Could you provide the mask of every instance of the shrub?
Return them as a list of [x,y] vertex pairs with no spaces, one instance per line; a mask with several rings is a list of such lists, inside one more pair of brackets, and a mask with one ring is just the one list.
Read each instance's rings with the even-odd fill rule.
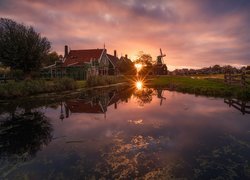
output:
[[88,78],[86,82],[87,86],[91,87],[96,86],[100,86],[112,84],[118,83],[124,81],[123,78],[115,76],[92,76]]
[[51,92],[68,90],[72,90],[77,88],[77,84],[76,83],[73,79],[67,78],[64,78],[60,79],[55,79],[54,81],[38,80],[26,80],[19,82],[14,82],[12,81],[8,83],[4,84],[0,84],[0,98],[19,97],[37,94],[40,93],[46,93]]
[[40,72],[36,71],[32,71],[30,74],[30,75],[32,79],[36,79],[40,78]]
[[20,80],[24,78],[24,74],[22,70],[13,70],[10,72],[10,76],[15,79],[18,80]]
[[73,79],[66,77],[59,79],[54,79],[54,86],[57,91],[66,90],[72,90],[77,88],[77,84],[76,81],[73,80]]

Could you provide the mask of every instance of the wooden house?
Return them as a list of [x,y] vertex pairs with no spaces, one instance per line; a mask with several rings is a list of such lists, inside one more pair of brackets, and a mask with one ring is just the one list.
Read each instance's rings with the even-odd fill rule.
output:
[[109,62],[109,66],[108,75],[119,75],[120,73],[118,66],[119,68],[119,64],[120,60],[117,56],[116,50],[114,50],[114,55],[107,54],[107,56],[109,60],[110,64]]
[[59,62],[55,62],[55,64],[47,67],[43,68],[43,71],[45,75],[45,77],[50,78],[63,77],[65,76],[70,77],[76,79],[86,79],[91,76],[114,75],[119,75],[118,64],[119,59],[116,55],[116,51],[114,51],[114,55],[107,54],[107,50],[105,48],[101,49],[93,49],[73,50],[69,50],[67,45],[66,47],[65,45],[65,51],[64,58]]
[[70,50],[68,54],[67,46],[65,46],[65,55],[64,60],[62,66],[64,68],[68,68],[73,67],[77,68],[81,67],[85,70],[85,74],[87,77],[91,76],[104,75],[108,75],[108,72],[110,60],[108,59],[106,49],[94,49],[74,50]]

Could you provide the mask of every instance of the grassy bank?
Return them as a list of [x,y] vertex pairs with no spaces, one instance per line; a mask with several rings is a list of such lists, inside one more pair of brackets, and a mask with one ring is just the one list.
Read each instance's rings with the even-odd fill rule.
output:
[[215,78],[204,78],[194,77],[174,76],[165,76],[161,77],[153,78],[150,83],[154,86],[163,87],[165,87],[171,90],[174,90],[187,93],[191,93],[199,95],[217,96],[224,97],[233,97],[248,100],[250,100],[250,87],[242,87],[234,85],[228,85],[224,83],[223,79]]
[[125,82],[126,82],[126,79],[122,76],[92,76],[94,77],[90,77],[86,82],[86,84],[88,87],[101,86],[109,85],[114,84]]
[[0,99],[5,99],[18,97],[22,97],[39,94],[44,93],[58,92],[70,90],[74,90],[76,89],[85,87],[85,81],[74,81],[73,79],[67,78],[64,78],[60,79],[55,79],[50,81],[42,80],[27,80],[18,82],[12,81],[5,84],[0,84]]
[[81,88],[89,87],[102,86],[114,84],[127,81],[122,76],[116,77],[118,76],[95,76],[97,77],[92,77],[90,78],[86,81],[76,81],[70,78],[67,78],[55,79],[47,81],[42,79],[32,80],[26,80],[17,82],[13,81],[9,81],[8,83],[4,84],[5,83],[0,84],[0,99],[6,99],[20,97],[24,97],[41,94],[46,93],[61,92],[65,91],[74,90]]

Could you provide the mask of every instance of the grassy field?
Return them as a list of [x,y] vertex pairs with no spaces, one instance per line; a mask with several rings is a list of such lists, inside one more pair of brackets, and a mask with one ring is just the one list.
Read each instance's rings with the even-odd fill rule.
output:
[[229,85],[225,84],[223,79],[221,76],[217,77],[199,76],[164,76],[160,77],[157,77],[152,79],[150,82],[151,85],[161,87],[165,87],[171,90],[175,90],[177,91],[196,94],[201,95],[216,96],[225,97],[233,97],[248,100],[250,100],[250,88],[249,86],[245,87],[243,87],[235,85]]
[[55,79],[48,81],[40,79],[41,80],[26,80],[17,82],[13,81],[9,81],[8,83],[4,83],[0,84],[0,99],[5,99],[19,97],[23,97],[28,96],[45,93],[58,92],[66,91],[71,90],[75,90],[80,88],[84,88],[86,85],[86,81],[74,81],[73,79],[67,78],[63,78],[61,79]]

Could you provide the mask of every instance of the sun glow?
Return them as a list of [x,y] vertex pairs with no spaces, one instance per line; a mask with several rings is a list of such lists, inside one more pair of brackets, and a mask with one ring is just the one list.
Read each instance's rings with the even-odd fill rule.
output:
[[142,64],[135,64],[135,67],[138,73],[142,68]]
[[137,81],[135,85],[136,85],[137,90],[141,90],[143,88],[143,84],[142,81]]

